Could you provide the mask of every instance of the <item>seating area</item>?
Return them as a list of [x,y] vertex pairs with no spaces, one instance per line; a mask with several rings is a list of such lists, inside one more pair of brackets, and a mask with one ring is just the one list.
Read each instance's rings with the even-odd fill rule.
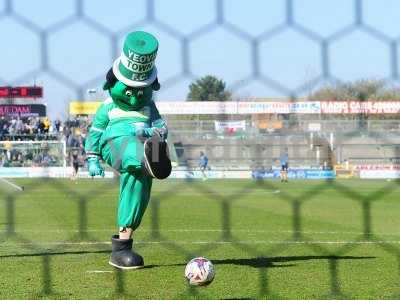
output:
[[352,164],[388,164],[400,160],[400,137],[385,138],[374,135],[341,136],[333,135],[333,146],[331,150],[330,136],[321,134],[310,137],[309,133],[289,135],[280,135],[276,134],[266,137],[255,138],[250,136],[245,139],[225,138],[226,139],[212,138],[204,140],[197,139],[190,135],[179,135],[175,133],[171,141],[175,148],[179,165],[193,168],[197,167],[200,150],[208,155],[210,167],[216,170],[220,169],[229,170],[246,170],[261,166],[265,168],[279,167],[279,155],[287,148],[291,167],[299,167],[326,168],[348,161]]
[[[392,121],[370,121],[369,125],[378,131],[354,131],[355,121],[321,121],[321,130],[313,132],[307,130],[309,124],[305,121],[298,121],[296,130],[290,131],[291,126],[285,121],[273,121],[261,123],[264,128],[256,128],[250,119],[246,121],[246,129],[231,131],[217,131],[213,120],[170,120],[168,124],[170,130],[169,139],[172,159],[182,166],[193,168],[197,168],[200,151],[204,152],[208,156],[210,165],[213,169],[244,170],[260,167],[268,168],[279,167],[278,157],[287,147],[290,167],[308,167],[321,168],[330,167],[347,161],[351,164],[388,164],[398,162],[400,158],[400,134],[392,130],[384,131],[382,129],[395,126]],[[34,136],[33,140],[65,140],[68,154],[74,150],[80,153],[82,164],[84,160],[84,153],[83,148],[86,132],[91,120],[87,118],[78,118],[61,122],[57,120],[53,122],[46,119],[6,119],[2,118],[0,124],[2,129],[0,140],[22,141],[31,140],[30,135]],[[21,156],[8,154],[6,149],[0,159],[0,165],[7,165],[9,161],[22,162]],[[38,165],[42,161],[37,159]]]

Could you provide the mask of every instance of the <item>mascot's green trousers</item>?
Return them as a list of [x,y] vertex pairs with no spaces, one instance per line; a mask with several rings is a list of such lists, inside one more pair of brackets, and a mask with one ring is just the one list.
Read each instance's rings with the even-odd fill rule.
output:
[[[166,139],[167,135],[166,123],[161,117],[152,98],[153,91],[160,88],[157,77],[157,70],[154,64],[158,48],[158,40],[149,33],[138,31],[129,34],[126,38],[121,55],[114,63],[107,75],[103,88],[109,92],[110,97],[104,101],[97,111],[89,131],[85,146],[89,172],[91,176],[104,176],[104,170],[100,163],[101,159],[120,173],[120,185],[118,215],[119,234],[112,237],[112,253],[109,263],[117,268],[126,269],[132,269],[139,268],[144,266],[143,258],[132,250],[132,242],[131,235],[139,226],[149,201],[152,183],[153,172],[146,170],[146,157],[144,149],[148,139],[158,138],[162,141]],[[166,167],[170,167],[169,159]]]

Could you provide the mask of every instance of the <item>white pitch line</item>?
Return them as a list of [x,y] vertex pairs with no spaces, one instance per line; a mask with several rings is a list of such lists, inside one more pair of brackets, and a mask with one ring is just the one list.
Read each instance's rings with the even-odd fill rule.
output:
[[[248,241],[135,241],[135,244],[200,244],[200,245],[205,244],[272,244],[295,245],[320,244],[336,245],[337,244],[362,244],[366,245],[387,244],[400,244],[400,240],[384,240],[370,241],[366,240],[356,241],[348,240],[340,241],[300,241],[258,240],[253,241]],[[26,243],[4,244],[0,244],[0,248],[4,248],[14,246],[33,246],[37,245],[42,246],[65,246],[69,245],[74,246],[79,245],[83,246],[92,245],[110,245],[112,242],[48,242],[44,243]]]
[[[276,194],[280,193],[280,190],[276,190],[272,191],[263,191],[265,192],[258,191],[254,191],[254,192],[268,194]],[[253,192],[250,192],[250,194],[253,193]]]
[[[166,229],[158,230],[144,229],[140,229],[139,232],[157,232],[161,233],[166,232],[186,233],[197,232],[215,232],[248,233],[256,233],[279,234],[305,234],[314,235],[312,234],[321,235],[365,235],[365,232],[349,231],[302,231],[280,230],[260,230],[234,229],[230,230],[216,229]],[[83,232],[79,230],[57,229],[36,230],[28,229],[19,229],[14,232],[17,233],[64,233],[76,233]],[[400,236],[400,232],[374,232],[366,235],[379,235]],[[82,230],[85,232],[111,232],[115,231],[115,228],[111,228],[109,229],[94,229]],[[0,230],[0,232],[7,232],[7,230]]]
[[87,270],[86,273],[97,273],[95,274],[100,273],[113,273],[113,271],[109,271],[97,270]]
[[[188,190],[189,191],[181,191],[174,194],[174,195],[183,196],[200,197],[206,195],[217,195],[224,196],[226,193],[220,190],[216,191],[208,191],[200,192]],[[231,194],[238,195],[264,194],[277,194],[281,192],[281,190],[254,190],[250,188],[246,193],[241,190],[237,191],[233,190],[226,190],[226,192],[230,192]],[[39,199],[43,198],[43,194],[40,192],[48,192],[48,189],[35,189],[35,193],[28,196],[31,198],[39,198]],[[152,198],[169,198],[169,196],[165,196],[165,191],[155,191]],[[102,197],[111,196],[115,196],[115,193],[106,193],[101,195]],[[62,193],[62,195],[69,196],[70,198],[74,198],[74,196],[71,196],[67,193]],[[50,193],[49,196],[54,195]]]
[[[174,195],[180,196],[184,196],[199,197],[206,195],[219,195],[223,197],[225,196],[224,192],[218,191],[206,192],[208,191],[202,192],[190,191],[187,191],[183,192],[178,192]],[[237,195],[242,195],[263,194],[277,194],[281,192],[280,190],[266,191],[249,189],[249,191],[248,192],[244,192],[240,191],[236,192],[231,190],[228,192],[230,192],[236,196]],[[164,194],[157,191],[153,193],[155,194],[151,197],[153,198],[162,198]],[[169,198],[168,196],[165,198]]]
[[19,186],[4,178],[1,178],[0,176],[0,181],[1,181],[9,185],[15,189],[19,191],[23,191],[23,188]]

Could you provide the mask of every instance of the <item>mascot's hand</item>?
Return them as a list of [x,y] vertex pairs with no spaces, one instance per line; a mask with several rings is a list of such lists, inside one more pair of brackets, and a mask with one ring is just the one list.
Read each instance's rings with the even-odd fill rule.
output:
[[98,157],[89,157],[88,160],[88,169],[89,175],[93,177],[94,176],[98,175],[104,177],[105,173],[104,174],[104,169],[101,165]]
[[149,129],[153,130],[152,131],[151,133],[151,137],[154,136],[163,137],[164,131],[164,130],[160,128],[153,127]]
[[168,135],[168,130],[165,121],[161,119],[152,122],[152,127],[148,128],[138,128],[135,130],[135,134],[137,137],[146,139],[155,136],[157,136],[161,138],[161,140],[166,140]]
[[162,138],[166,138],[167,133],[165,129],[163,128],[152,127],[150,128],[141,128],[136,130],[135,133],[136,136],[142,138],[147,138],[151,137],[155,135],[159,136]]

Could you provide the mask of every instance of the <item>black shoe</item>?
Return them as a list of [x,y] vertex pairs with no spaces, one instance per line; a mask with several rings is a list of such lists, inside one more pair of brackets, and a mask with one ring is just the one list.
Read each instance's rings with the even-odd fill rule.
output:
[[166,141],[162,140],[160,136],[156,135],[144,141],[144,157],[142,161],[142,170],[145,175],[155,178],[160,179],[164,179],[168,177],[171,173],[172,169],[171,161],[169,157],[168,145]]
[[119,239],[119,235],[114,235],[111,240],[112,242],[112,252],[110,257],[109,264],[117,268],[122,269],[134,269],[143,268],[144,264],[143,257],[136,253],[132,251],[132,247],[133,239]]

